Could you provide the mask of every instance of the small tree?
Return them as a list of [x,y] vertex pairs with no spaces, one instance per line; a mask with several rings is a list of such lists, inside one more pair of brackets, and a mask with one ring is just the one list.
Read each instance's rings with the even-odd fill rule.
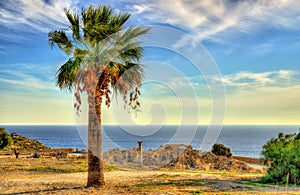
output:
[[12,141],[12,140],[9,134],[6,134],[8,133],[4,130],[6,129],[1,128],[0,131],[0,149],[2,149],[11,145]]
[[287,134],[279,133],[277,138],[273,138],[268,141],[263,147],[262,155],[264,156],[263,160],[264,164],[269,165],[269,168],[267,172],[267,176],[263,180],[264,182],[285,183],[289,181],[296,184],[300,183],[300,132],[297,134]]
[[222,144],[214,144],[211,151],[213,153],[216,155],[221,156],[231,157],[232,155],[230,148],[227,147]]

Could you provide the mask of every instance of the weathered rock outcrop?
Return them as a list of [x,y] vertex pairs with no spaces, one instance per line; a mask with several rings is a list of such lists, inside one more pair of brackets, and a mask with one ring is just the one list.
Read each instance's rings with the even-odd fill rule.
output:
[[[223,170],[246,171],[256,171],[250,167],[247,163],[237,160],[223,156],[217,156],[210,152],[203,152],[199,150],[195,150],[190,146],[182,144],[177,144],[173,145],[170,144],[159,147],[157,150],[150,150],[142,151],[142,159],[143,165],[150,166],[156,166],[173,167],[187,169],[212,170]],[[104,161],[109,163],[116,164],[124,164],[131,163],[140,164],[140,152],[133,150],[126,150],[114,149],[104,153]]]
[[197,150],[193,150],[191,146],[188,146],[177,158],[166,165],[166,167],[172,167],[188,169],[210,170],[224,170],[245,171],[255,171],[254,169],[250,167],[247,163],[224,156],[217,156],[214,154],[210,152],[206,152],[202,153],[202,152]]
[[[187,145],[182,144],[178,144],[170,145],[172,144],[168,144],[163,146],[162,146],[155,150],[148,150],[142,151],[142,159],[143,165],[150,166],[162,166],[169,163],[177,158],[179,154],[183,152],[187,146]],[[104,161],[109,163],[122,164],[132,163],[139,164],[140,162],[140,151],[130,150],[132,149],[126,150],[114,149],[104,153]]]

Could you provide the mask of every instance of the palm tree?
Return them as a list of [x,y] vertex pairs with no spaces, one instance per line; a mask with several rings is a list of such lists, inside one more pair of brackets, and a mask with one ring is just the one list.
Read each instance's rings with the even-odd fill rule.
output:
[[140,94],[139,87],[141,86],[143,75],[143,68],[140,63],[143,53],[143,49],[138,38],[149,31],[149,28],[138,26],[131,26],[124,30],[124,24],[130,17],[130,13],[115,13],[110,6],[103,5],[96,7],[90,6],[89,8],[81,10],[81,14],[75,13],[68,9],[64,9],[69,22],[67,30],[53,30],[48,33],[49,43],[52,48],[56,46],[70,57],[58,70],[56,76],[56,85],[61,89],[65,89],[70,92],[74,92],[76,99],[75,107],[78,113],[80,112],[80,105],[82,104],[81,93],[85,92],[87,94],[88,108],[88,177],[87,186],[95,186],[99,187],[105,185],[103,170],[102,151],[102,132],[101,109],[102,103],[105,98],[105,105],[109,107],[111,103],[112,94],[122,95],[125,108],[129,110],[138,108],[140,105],[138,98]]

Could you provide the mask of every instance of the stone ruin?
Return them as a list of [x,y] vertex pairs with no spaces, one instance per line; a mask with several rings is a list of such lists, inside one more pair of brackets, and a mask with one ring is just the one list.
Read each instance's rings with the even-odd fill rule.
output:
[[133,150],[129,149],[127,150],[113,149],[109,151],[104,153],[103,158],[104,156],[104,161],[113,164],[126,164],[131,163],[136,164],[140,164],[140,155],[142,155],[142,164],[146,166],[162,166],[167,164],[178,157],[178,155],[184,151],[187,146],[188,145],[182,144],[169,144],[161,146],[158,149],[154,150],[143,150],[145,151]]
[[244,162],[223,156],[218,156],[210,152],[202,152],[198,150],[193,150],[191,146],[188,146],[177,158],[173,160],[169,163],[164,166],[167,167],[171,167],[187,169],[209,170],[221,170],[242,171],[256,171],[245,162]]
[[139,151],[133,150],[126,150],[114,149],[104,153],[104,161],[113,164],[126,164],[131,163],[136,164],[140,164],[140,156],[142,153],[142,161],[143,165],[148,166],[154,166],[171,167],[187,169],[210,170],[221,170],[244,171],[256,171],[245,162],[223,156],[217,156],[210,152],[203,152],[199,150],[195,150],[190,146],[183,144],[168,144],[160,147],[158,149],[154,150]]

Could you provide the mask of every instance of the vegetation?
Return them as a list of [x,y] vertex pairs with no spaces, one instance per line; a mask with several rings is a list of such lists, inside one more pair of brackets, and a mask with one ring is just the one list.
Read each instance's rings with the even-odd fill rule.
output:
[[184,180],[180,180],[176,179],[178,180],[161,181],[156,181],[148,183],[143,183],[135,185],[138,187],[150,187],[167,186],[171,186],[169,185],[178,186],[206,186],[206,185],[214,183],[214,182],[198,180],[196,179]]
[[[2,170],[4,172],[17,171],[27,171],[40,172],[61,173],[65,173],[86,172],[88,169],[87,160],[85,159],[64,159],[56,160],[49,158],[20,158],[17,160],[12,161],[11,159],[7,158],[3,159],[1,159],[0,171],[0,175]],[[122,169],[114,165],[112,165],[104,163],[104,170],[108,172],[118,170],[122,170]]]
[[10,146],[12,142],[11,136],[6,132],[4,128],[0,128],[0,149],[3,149]]
[[[4,129],[1,130],[0,128],[0,148],[1,149],[5,151],[11,151],[14,149],[20,151],[18,150],[25,151],[35,151],[49,149],[51,148],[47,147],[43,144],[35,140],[30,139],[26,137],[18,135],[14,133],[13,132],[10,136]],[[1,146],[5,146],[3,147],[1,147]]]
[[[272,185],[259,183],[259,179],[266,173],[260,173],[256,174],[245,172],[215,171],[201,171],[193,172],[189,170],[166,169],[162,168],[151,171],[133,167],[129,168],[123,165],[116,165],[104,164],[104,171],[110,171],[107,184],[101,191],[95,188],[84,188],[84,182],[79,178],[85,178],[86,174],[81,174],[78,172],[85,172],[88,168],[88,159],[79,159],[67,158],[58,159],[54,158],[20,158],[16,159],[6,158],[2,158],[0,165],[0,175],[4,175],[5,179],[0,180],[1,192],[5,194],[17,194],[21,192],[28,193],[32,192],[37,193],[42,193],[44,192],[62,194],[134,194],[274,194],[280,192],[276,194],[290,194],[285,190],[285,186]],[[75,174],[62,174],[64,173],[77,173]],[[293,191],[293,186],[290,187]]]
[[43,144],[35,140],[31,139],[28,138],[23,136],[17,135],[13,135],[12,137],[14,149],[15,148],[19,150],[34,151],[49,149],[51,148],[47,147]]
[[66,9],[65,12],[69,22],[68,26],[72,36],[67,35],[68,31],[62,30],[53,30],[48,34],[50,47],[56,46],[70,57],[65,64],[62,65],[57,72],[57,78],[56,83],[59,88],[75,92],[75,97],[77,101],[74,106],[80,114],[80,107],[82,103],[81,94],[83,92],[87,93],[88,109],[88,159],[89,157],[88,179],[87,186],[102,186],[105,184],[104,180],[102,156],[102,136],[101,105],[105,97],[105,105],[109,107],[111,103],[111,89],[116,94],[120,94],[123,98],[125,105],[128,111],[137,109],[141,105],[137,98],[140,94],[139,87],[141,86],[143,75],[143,69],[140,63],[142,57],[143,51],[139,37],[150,30],[147,28],[136,26],[132,26],[125,30],[123,25],[130,17],[130,13],[115,13],[110,6],[103,5],[98,7],[91,6],[86,9],[82,9],[81,13],[75,13],[70,10]]
[[266,182],[281,183],[285,183],[300,184],[300,149],[299,151],[300,145],[300,130],[298,134],[289,134],[279,133],[277,138],[273,138],[266,143],[263,147],[262,153],[264,157],[263,159],[265,164],[269,165],[269,168],[267,172],[267,176],[263,179],[265,183]]
[[213,145],[211,152],[216,155],[218,156],[222,156],[231,157],[232,155],[230,148],[227,147],[222,144],[217,144],[217,143]]

